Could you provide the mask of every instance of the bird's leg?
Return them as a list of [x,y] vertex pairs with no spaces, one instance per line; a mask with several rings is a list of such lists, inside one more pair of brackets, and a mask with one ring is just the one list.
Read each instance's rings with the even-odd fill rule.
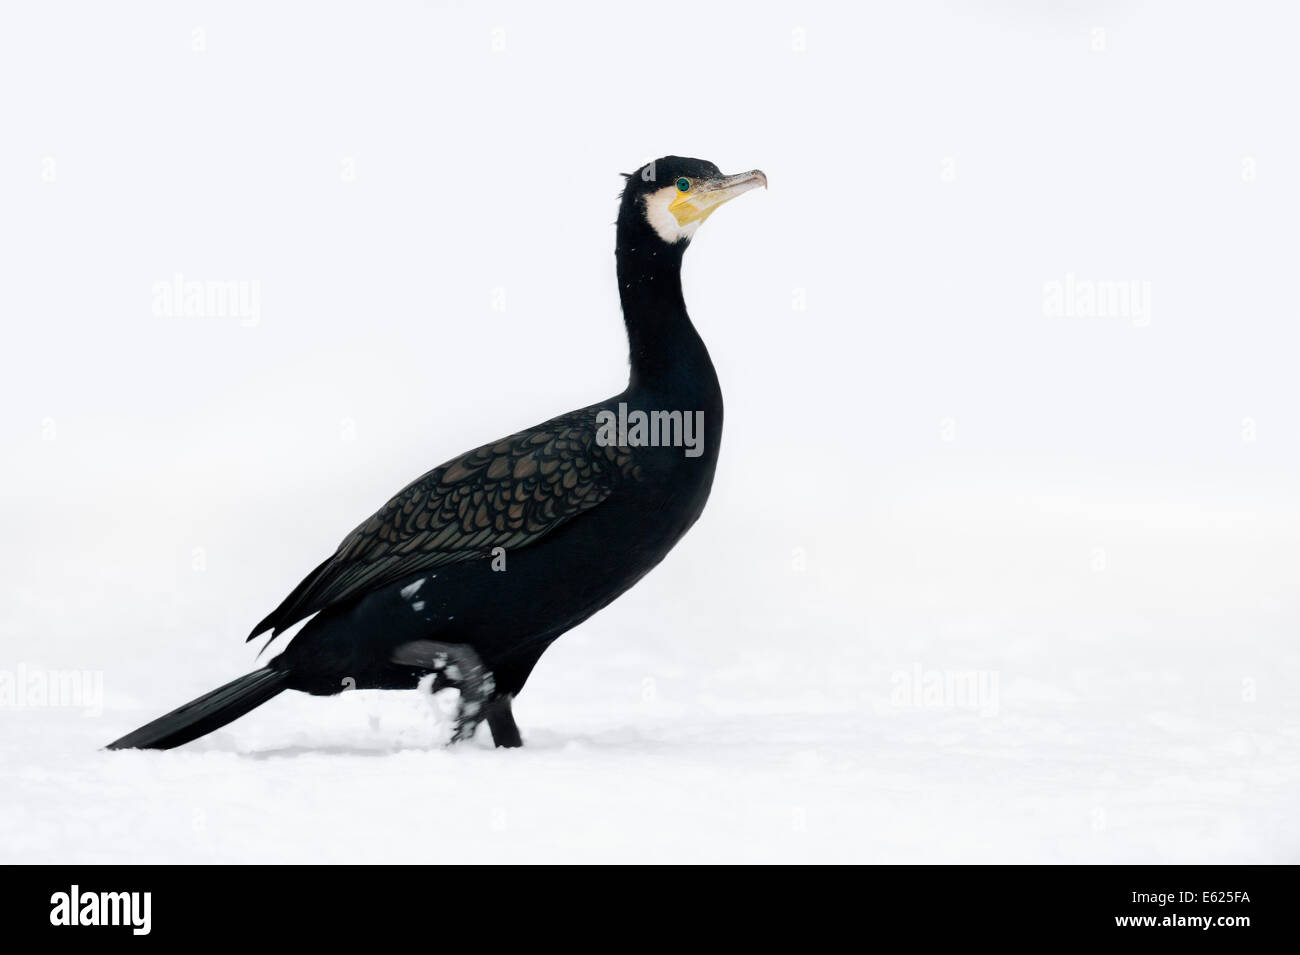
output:
[[472,648],[464,644],[451,644],[422,640],[409,642],[398,647],[391,658],[394,663],[424,670],[436,675],[431,689],[435,691],[446,686],[454,686],[461,692],[455,729],[450,742],[472,738],[495,692],[495,682],[492,674]]
[[486,717],[496,747],[516,748],[524,745],[512,712],[513,695],[503,694],[487,704]]

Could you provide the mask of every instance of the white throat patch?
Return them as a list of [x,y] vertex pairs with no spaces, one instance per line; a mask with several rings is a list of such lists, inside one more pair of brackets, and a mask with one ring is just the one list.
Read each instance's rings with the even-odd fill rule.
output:
[[649,193],[644,198],[645,218],[662,240],[670,244],[692,237],[702,220],[693,221],[681,226],[675,216],[668,208],[679,193],[674,184]]

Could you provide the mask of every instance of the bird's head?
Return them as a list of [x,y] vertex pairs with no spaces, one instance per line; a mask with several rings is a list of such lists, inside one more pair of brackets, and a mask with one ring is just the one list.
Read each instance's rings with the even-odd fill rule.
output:
[[725,202],[759,186],[767,187],[766,175],[758,169],[734,175],[725,175],[711,162],[689,158],[668,156],[650,162],[633,173],[625,174],[627,182],[622,198],[619,219],[620,232],[639,233],[647,230],[668,246],[683,245],[690,240],[701,223]]

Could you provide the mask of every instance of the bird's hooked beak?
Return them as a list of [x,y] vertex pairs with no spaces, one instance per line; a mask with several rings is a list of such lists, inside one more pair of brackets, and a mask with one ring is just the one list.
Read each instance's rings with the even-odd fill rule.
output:
[[669,205],[669,210],[674,216],[679,226],[702,222],[716,209],[733,198],[760,186],[767,188],[767,178],[761,170],[750,171],[729,176],[694,180],[687,191],[680,193]]

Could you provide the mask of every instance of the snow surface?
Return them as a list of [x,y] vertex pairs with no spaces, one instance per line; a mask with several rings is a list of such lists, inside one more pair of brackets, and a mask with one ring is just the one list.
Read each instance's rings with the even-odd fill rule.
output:
[[[703,521],[672,560],[616,605],[565,637],[543,661],[516,707],[527,747],[514,751],[492,749],[484,728],[473,742],[445,749],[446,715],[413,693],[354,692],[323,700],[288,693],[206,739],[168,753],[100,751],[106,741],[238,672],[238,641],[170,641],[158,622],[131,644],[139,656],[113,663],[117,645],[84,650],[108,675],[104,712],[98,719],[71,708],[18,710],[0,721],[0,855],[22,861],[842,861],[1256,862],[1300,859],[1300,829],[1292,812],[1300,787],[1300,736],[1293,690],[1298,664],[1290,630],[1272,623],[1267,601],[1225,613],[1210,588],[1242,586],[1227,577],[1254,553],[1256,583],[1240,593],[1285,592],[1296,570],[1293,548],[1284,568],[1259,522],[1246,534],[1173,535],[1156,547],[1149,531],[1110,540],[1133,564],[1067,572],[1056,561],[1091,557],[1063,542],[1078,522],[1052,501],[1045,531],[1022,535],[1018,558],[983,567],[972,556],[999,544],[1005,513],[971,520],[941,548],[897,562],[924,509],[941,523],[952,496],[880,492],[896,512],[869,518],[874,558],[849,560],[828,542],[807,541],[805,553],[749,560],[744,580],[709,559],[720,525]],[[959,675],[980,670],[997,680],[979,700],[913,694],[916,669]],[[1182,609],[1152,609],[1172,568]],[[923,606],[903,581],[916,575],[935,586]],[[1041,609],[1064,602],[1087,610],[1077,621]],[[1056,592],[1024,593],[1035,578]],[[740,551],[760,553],[760,534]]]

